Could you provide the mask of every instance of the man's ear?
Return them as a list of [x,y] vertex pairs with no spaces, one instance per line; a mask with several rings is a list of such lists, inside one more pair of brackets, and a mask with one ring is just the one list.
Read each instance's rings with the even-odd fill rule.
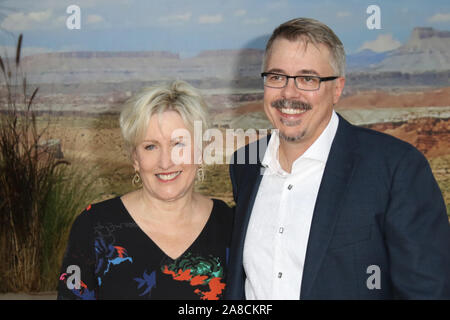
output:
[[343,77],[339,77],[339,78],[335,80],[335,89],[333,97],[333,105],[337,104],[343,91],[345,84],[346,79]]

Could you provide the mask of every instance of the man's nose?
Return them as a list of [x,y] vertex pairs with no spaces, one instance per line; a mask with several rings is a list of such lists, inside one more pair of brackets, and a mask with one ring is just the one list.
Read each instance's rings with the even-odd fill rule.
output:
[[296,87],[295,80],[294,78],[288,78],[288,81],[285,87],[283,88],[281,93],[284,98],[289,99],[294,98],[298,98],[301,94],[301,90],[300,90]]

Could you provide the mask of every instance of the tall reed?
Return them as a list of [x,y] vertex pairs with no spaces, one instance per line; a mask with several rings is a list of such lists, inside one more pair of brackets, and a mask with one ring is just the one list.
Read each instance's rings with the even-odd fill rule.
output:
[[75,216],[88,201],[90,183],[83,180],[84,176],[66,161],[58,159],[54,151],[45,144],[48,133],[49,122],[41,128],[38,124],[33,103],[38,92],[37,88],[29,93],[26,80],[21,68],[20,59],[22,35],[19,35],[15,60],[0,57],[0,67],[2,75],[0,82],[0,284],[0,291],[7,292],[52,290],[56,288],[57,277],[68,231]]
[[75,218],[87,205],[93,201],[96,195],[93,191],[95,182],[98,176],[98,171],[96,167],[89,168],[79,165],[72,164],[65,166],[58,166],[53,173],[53,181],[46,201],[42,223],[41,243],[42,247],[41,266],[41,280],[40,291],[52,291],[57,287],[62,259],[66,248],[70,228]]

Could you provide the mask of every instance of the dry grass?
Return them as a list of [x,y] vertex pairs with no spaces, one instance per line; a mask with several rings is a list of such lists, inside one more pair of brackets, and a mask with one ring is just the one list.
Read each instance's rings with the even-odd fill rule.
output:
[[442,192],[447,209],[447,214],[450,220],[450,154],[447,155],[430,159],[430,166]]
[[0,275],[3,286],[1,290],[12,291],[22,290],[31,291],[38,289],[40,284],[40,261],[42,252],[41,239],[42,218],[43,206],[48,195],[45,191],[51,183],[53,171],[57,164],[52,154],[38,147],[44,132],[37,131],[35,115],[31,108],[37,89],[33,91],[31,97],[27,95],[27,87],[25,78],[21,76],[20,67],[20,55],[22,35],[18,41],[16,58],[13,65],[6,59],[0,59],[0,65],[4,82],[1,99],[3,113],[0,119],[0,211],[1,215],[0,234]]
[[48,130],[51,120],[38,122],[33,106],[33,100],[38,91],[37,87],[29,95],[25,76],[21,73],[20,56],[22,36],[19,36],[16,58],[12,61],[0,58],[0,67],[3,77],[0,83],[0,227],[0,292],[31,292],[56,289],[57,277],[69,230],[77,211],[78,213],[91,194],[90,190],[91,184],[84,171],[61,159],[53,146],[48,143],[51,137]]

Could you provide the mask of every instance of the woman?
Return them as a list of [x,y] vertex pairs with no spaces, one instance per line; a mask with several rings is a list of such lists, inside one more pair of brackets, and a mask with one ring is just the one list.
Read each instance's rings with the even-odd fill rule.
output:
[[204,129],[208,127],[206,106],[201,96],[193,87],[182,81],[175,81],[169,85],[154,87],[137,96],[126,105],[120,116],[120,125],[136,173],[132,183],[142,185],[139,189],[128,194],[89,206],[74,222],[63,263],[58,294],[58,299],[193,299],[214,300],[222,298],[226,285],[225,277],[232,220],[232,210],[222,201],[209,198],[194,191],[194,184],[201,159],[202,144],[193,137],[194,121],[199,121]]

